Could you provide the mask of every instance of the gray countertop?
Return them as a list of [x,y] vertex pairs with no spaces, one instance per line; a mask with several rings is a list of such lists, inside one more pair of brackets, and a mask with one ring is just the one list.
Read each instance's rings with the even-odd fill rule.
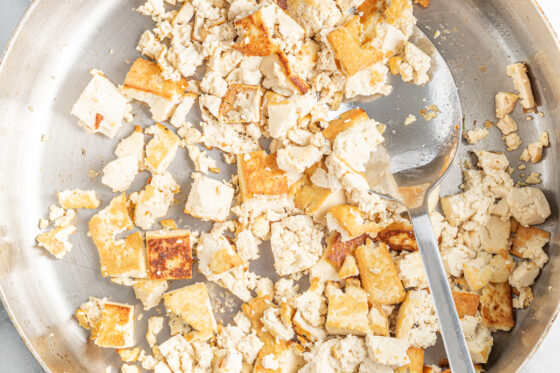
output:
[[[0,303],[0,350],[0,360],[2,364],[0,372],[8,371],[13,373],[26,372],[41,372],[42,370],[19,336],[6,312]],[[556,321],[540,348],[524,370],[524,373],[550,372],[557,371],[560,363],[560,356],[557,352],[557,347],[560,343],[560,322]],[[0,52],[4,48],[10,36],[31,0],[0,0]],[[559,34],[560,32],[560,2],[556,0],[540,0],[541,5]]]

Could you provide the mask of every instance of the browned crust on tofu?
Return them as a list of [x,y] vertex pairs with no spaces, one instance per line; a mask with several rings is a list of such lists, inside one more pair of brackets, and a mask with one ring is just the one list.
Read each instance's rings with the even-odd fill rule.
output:
[[534,227],[525,227],[520,225],[516,231],[513,240],[512,249],[511,247],[510,253],[518,257],[524,258],[528,257],[524,250],[529,245],[531,241],[536,240],[540,241],[540,243],[544,242],[544,244],[548,243],[550,239],[550,233],[544,230]]
[[277,5],[282,9],[285,10],[289,9],[288,8],[288,1],[286,0],[276,0]]
[[306,94],[309,91],[310,87],[306,82],[295,74],[294,73],[285,54],[281,51],[277,51],[276,54],[280,63],[281,64],[286,75],[288,79],[297,90],[299,92],[302,94]]
[[410,360],[410,363],[404,367],[400,367],[395,370],[395,373],[423,373],[424,365],[424,350],[419,348],[409,347],[407,351],[407,354]]
[[278,167],[276,160],[276,153],[267,155],[265,151],[258,151],[249,153],[250,159],[245,160],[245,155],[237,155],[238,166],[239,182],[243,200],[249,200],[254,194],[275,195],[287,194],[289,190],[287,178],[285,172]]
[[338,119],[332,120],[327,128],[322,131],[322,134],[324,138],[330,141],[334,141],[335,137],[341,132],[346,130],[352,127],[357,124],[370,119],[366,112],[360,108],[350,110],[341,114]]
[[123,85],[123,88],[129,88],[143,91],[151,93],[155,95],[171,99],[177,95],[181,96],[185,93],[186,89],[187,80],[184,78],[177,82],[164,79],[161,74],[161,70],[158,65],[154,62],[140,58],[138,58],[133,64],[128,72]]
[[480,299],[481,305],[481,311],[482,321],[485,326],[498,330],[508,331],[512,329],[515,325],[512,302],[512,291],[509,283],[504,283],[498,284],[490,283],[482,289],[482,295]]
[[96,113],[95,119],[95,123],[94,125],[95,129],[99,129],[100,125],[104,118],[102,114]]
[[465,316],[476,316],[479,304],[480,299],[480,295],[475,294],[471,293],[463,292],[452,291],[452,295],[459,318],[463,318]]
[[109,303],[105,303],[103,307],[100,321],[93,327],[91,337],[99,347],[110,347],[125,346],[126,341],[124,335],[119,329],[126,326],[129,322],[134,308],[131,306]]
[[303,210],[308,214],[312,214],[319,210],[322,205],[328,198],[330,194],[330,189],[319,187],[311,183],[304,176],[304,184],[300,185],[296,192],[294,198],[296,207]]
[[192,277],[192,269],[193,261],[190,243],[190,238],[188,232],[184,234],[171,233],[167,237],[163,236],[159,237],[152,235],[148,231],[146,239],[149,278],[153,280],[158,279],[188,279]]
[[385,56],[383,52],[374,47],[370,44],[362,44],[360,37],[362,27],[359,16],[355,16],[344,25],[334,30],[326,37],[334,53],[336,58],[340,63],[346,75],[351,76],[375,63],[382,61]]
[[404,250],[409,251],[417,251],[418,248],[413,229],[411,224],[403,222],[397,222],[389,225],[377,234],[377,239],[387,244],[391,250],[400,251]]
[[357,247],[364,245],[368,236],[367,234],[364,234],[344,242],[342,241],[340,232],[337,232],[329,237],[328,242],[326,259],[339,268],[343,263],[347,255],[349,255],[353,253]]
[[[227,124],[236,123],[249,123],[249,121],[243,121],[241,122],[231,119],[228,113],[231,111],[236,111],[235,103],[238,95],[242,94],[245,92],[254,93],[258,94],[261,90],[260,86],[253,85],[239,84],[234,84],[227,90],[226,94],[222,100],[219,111],[220,121]],[[259,102],[258,106],[261,107],[262,99],[262,95],[259,94]]]
[[386,305],[400,303],[406,298],[406,293],[397,271],[396,267],[386,246],[382,241],[375,245],[370,239],[365,244],[357,248],[354,254],[356,258],[360,273],[360,277],[363,288],[368,292],[370,304]]
[[429,7],[430,3],[430,0],[414,0],[415,3],[420,5],[425,8]]
[[270,31],[263,21],[260,11],[252,14],[234,22],[235,28],[240,28],[244,30],[244,35],[233,47],[248,56],[266,56],[270,55],[276,51],[277,47],[272,40]]

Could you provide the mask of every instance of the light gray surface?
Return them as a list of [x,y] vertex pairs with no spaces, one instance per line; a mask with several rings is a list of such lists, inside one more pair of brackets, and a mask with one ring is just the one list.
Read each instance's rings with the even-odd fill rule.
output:
[[[40,369],[17,336],[15,330],[4,315],[0,319],[0,332],[3,337],[0,342],[0,360],[2,364],[0,371],[4,371],[5,367],[10,367],[8,371],[15,372],[27,372],[39,371]],[[556,325],[541,349],[549,353],[537,353],[537,358],[526,368],[525,372],[554,371],[560,359],[553,347],[558,338],[558,328]],[[9,25],[4,18],[5,14],[8,22],[16,19],[28,2],[20,0],[0,0],[1,18],[0,26],[2,30]],[[7,32],[0,32],[0,40],[7,40]],[[542,365],[544,361],[547,365]]]

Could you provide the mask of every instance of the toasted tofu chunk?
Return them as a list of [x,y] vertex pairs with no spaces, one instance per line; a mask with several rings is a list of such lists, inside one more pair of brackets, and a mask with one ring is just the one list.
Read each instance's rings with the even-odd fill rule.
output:
[[368,314],[368,295],[360,286],[347,286],[344,292],[331,282],[327,286],[328,309],[326,322],[325,326],[329,334],[340,335],[348,335],[350,334],[364,336],[371,332],[369,325]]
[[291,315],[289,321],[289,325],[286,325],[283,321],[281,315],[281,310],[277,307],[270,307],[265,310],[261,319],[265,329],[274,337],[281,340],[291,340],[294,336],[294,332],[291,326]]
[[336,206],[329,209],[326,215],[327,228],[331,231],[335,231],[341,234],[342,241],[346,241],[364,234],[369,234],[374,235],[382,229],[375,222],[365,222],[363,213],[354,205],[345,204]]
[[163,296],[166,309],[168,313],[174,314],[179,316],[186,322],[195,329],[199,331],[217,331],[217,326],[209,296],[206,284],[202,283],[196,283],[165,293]]
[[170,117],[177,105],[181,100],[186,90],[186,79],[182,78],[177,82],[165,79],[159,66],[154,62],[140,58],[138,58],[131,67],[126,77],[121,91],[128,97],[146,103],[149,107],[154,121],[165,121]]
[[338,272],[338,275],[340,279],[345,279],[349,277],[359,276],[359,269],[357,265],[356,259],[351,255],[347,255],[341,267]]
[[224,97],[220,106],[219,117],[220,121],[224,123],[256,123],[260,122],[261,116],[261,103],[263,94],[260,86],[241,84],[234,84],[229,89]]
[[498,330],[508,331],[513,328],[515,324],[513,312],[511,287],[508,283],[496,284],[490,283],[482,289],[482,295],[480,299],[481,304],[480,308],[483,324],[488,327]]
[[395,370],[395,373],[424,373],[424,351],[425,350],[413,347],[408,347],[407,354],[410,360],[409,364],[403,367],[400,367]]
[[355,255],[359,268],[362,285],[369,295],[369,302],[380,305],[401,303],[405,298],[406,294],[394,263],[388,250],[384,243],[375,243],[368,239],[365,244],[359,247],[355,251]]
[[126,348],[133,347],[134,343],[134,306],[106,301],[105,299],[101,299],[90,297],[89,301],[76,310],[75,315],[80,325],[84,328],[92,331],[91,338],[99,347],[110,348]]
[[95,191],[91,190],[87,191],[83,190],[76,189],[72,190],[67,190],[59,192],[57,194],[60,206],[65,209],[95,209],[99,207],[100,203],[96,195]]
[[44,248],[57,258],[59,259],[64,257],[73,248],[73,244],[69,240],[70,235],[76,232],[76,226],[72,225],[66,225],[57,227],[52,230],[42,234],[38,235],[36,238],[38,245]]
[[87,133],[95,133],[99,132],[110,138],[114,138],[122,125],[123,120],[131,120],[130,106],[126,97],[122,95],[116,86],[112,83],[99,71],[91,69],[90,73],[93,77],[84,90],[76,103],[72,107],[71,114],[75,116],[79,119],[79,124]]
[[342,266],[345,260],[348,255],[352,255],[357,247],[364,245],[368,236],[365,234],[352,239],[347,241],[342,241],[340,233],[336,232],[329,237],[327,241],[327,249],[326,258],[329,262],[333,264],[338,268]]
[[136,297],[141,301],[144,307],[144,310],[149,310],[157,306],[160,302],[164,294],[168,288],[168,282],[164,280],[137,279],[133,285],[134,292]]
[[153,139],[149,141],[146,147],[146,154],[145,163],[147,168],[153,173],[160,173],[166,170],[175,156],[180,143],[179,137],[161,124],[157,123],[146,130],[146,133],[154,135]]
[[422,348],[427,348],[435,344],[437,339],[436,333],[440,330],[432,298],[427,290],[409,290],[405,300],[400,307],[397,316],[395,337],[404,339],[409,342],[411,346]]
[[283,276],[302,271],[310,268],[318,262],[323,250],[322,243],[323,233],[313,222],[311,217],[304,215],[295,215],[283,219],[271,225],[271,247],[274,258],[274,266],[279,275]]
[[503,283],[508,281],[509,276],[515,267],[516,263],[508,252],[504,250],[504,252],[494,255],[489,264],[492,269],[492,274],[489,280],[494,283]]
[[459,318],[463,318],[465,316],[476,316],[480,300],[480,295],[471,293],[465,292],[452,291],[452,295]]
[[417,251],[418,248],[412,225],[406,222],[396,222],[390,224],[382,229],[377,235],[377,239],[388,245],[391,250],[400,251],[404,250],[409,251]]
[[234,188],[219,181],[199,174],[193,174],[194,182],[191,187],[184,212],[200,219],[216,221],[217,222],[225,221],[229,215],[232,201],[234,196]]
[[89,223],[89,228],[90,234],[98,250],[101,266],[101,271],[103,276],[126,278],[126,277],[141,278],[147,277],[147,270],[144,240],[142,233],[138,232],[132,234],[123,239],[115,240],[116,235],[132,227],[132,222],[129,215],[126,198],[123,193],[119,196],[114,198],[108,206],[92,217]]
[[548,257],[543,248],[550,240],[550,233],[541,229],[534,227],[528,227],[520,226],[515,233],[513,240],[513,244],[510,253],[520,258],[529,259],[541,269],[548,260]]
[[287,194],[289,189],[286,173],[278,167],[275,154],[267,155],[265,151],[256,151],[258,152],[247,153],[237,157],[239,180],[239,184],[243,201],[248,201],[254,194],[274,195]]
[[308,214],[312,216],[318,221],[322,221],[325,215],[329,209],[337,205],[343,204],[347,201],[343,189],[332,193],[330,189],[317,186],[309,182],[308,179],[305,179],[305,184],[298,188],[295,194],[294,200],[297,208],[303,210]]
[[487,129],[483,128],[474,128],[474,129],[466,131],[463,135],[466,140],[469,144],[473,145],[477,143],[485,138],[489,135],[489,131]]
[[527,74],[527,67],[525,63],[517,63],[506,66],[506,74],[514,81],[515,90],[519,92],[519,97],[525,113],[532,112],[536,112],[536,103],[533,94],[530,80]]
[[357,108],[343,113],[336,119],[329,122],[329,126],[325,129],[322,132],[324,138],[330,141],[334,141],[334,140],[338,134],[351,128],[360,123],[371,120],[370,119],[366,112],[362,108]]
[[348,22],[332,31],[328,34],[327,39],[334,53],[336,58],[340,63],[346,75],[351,76],[373,64],[382,61],[384,57],[384,53],[369,43],[362,43],[361,38],[361,25],[359,16],[353,16]]
[[398,338],[380,336],[366,335],[366,345],[368,349],[368,355],[370,359],[379,364],[388,366],[392,368],[398,368],[410,364],[410,359],[407,353],[410,344],[405,340]]
[[389,336],[389,321],[386,313],[382,310],[380,306],[374,305],[370,309],[368,315],[369,325],[374,335]]
[[488,222],[480,232],[480,238],[481,248],[488,253],[497,254],[507,250],[509,246],[509,240],[511,229],[511,225],[510,220],[503,220],[496,216],[491,216]]
[[248,56],[268,56],[275,52],[278,48],[272,40],[272,31],[271,31],[263,18],[262,12],[257,11],[241,19],[234,22],[234,23],[239,35],[239,41],[233,47]]
[[519,290],[531,286],[534,282],[539,273],[539,269],[537,265],[532,262],[525,261],[521,261],[516,267],[510,275],[508,279],[510,285]]
[[184,230],[177,230],[169,231],[163,230],[161,231],[152,231],[146,232],[146,243],[148,262],[148,272],[150,280],[159,280],[164,279],[168,280],[175,279],[188,279],[192,277],[192,271],[193,261],[190,243],[190,236],[188,231]]

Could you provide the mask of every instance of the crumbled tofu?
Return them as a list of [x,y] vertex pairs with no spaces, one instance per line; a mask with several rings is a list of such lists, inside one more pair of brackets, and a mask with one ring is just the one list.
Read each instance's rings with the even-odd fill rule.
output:
[[329,29],[337,24],[342,15],[334,0],[328,0],[324,1],[316,0],[308,1],[294,0],[285,1],[285,7],[283,7],[291,17],[292,16],[299,24],[304,26],[307,36],[310,37],[324,29]]
[[303,172],[308,168],[319,161],[320,161],[323,155],[320,149],[312,145],[303,146],[289,145],[277,151],[277,159],[278,167],[284,171],[298,174]]
[[190,113],[193,106],[198,96],[198,95],[192,92],[187,92],[175,109],[169,121],[171,124],[177,128],[180,128],[184,126],[186,122],[186,116]]
[[123,156],[125,157],[120,157],[108,163],[103,169],[102,183],[112,189],[114,193],[127,191],[130,187],[139,171],[138,162],[134,156]]
[[150,183],[140,192],[131,194],[130,200],[135,203],[134,216],[135,225],[145,230],[151,228],[156,221],[167,214],[169,208],[173,202],[174,194],[179,191],[179,187],[169,172],[165,171],[164,173],[154,175],[151,179]]
[[542,182],[541,177],[540,179],[541,174],[534,172],[533,172],[528,176],[527,177],[525,181],[527,185],[534,185],[539,184]]
[[504,136],[505,143],[508,151],[512,151],[518,149],[522,144],[522,142],[517,132],[513,132],[509,134]]
[[137,161],[139,167],[142,167],[144,163],[144,135],[141,129],[138,125],[133,133],[129,136],[121,140],[117,146],[114,153],[118,158],[123,157],[129,156],[133,156]]
[[399,274],[405,288],[413,288],[424,289],[428,287],[427,281],[420,253],[417,251],[415,252],[407,253],[397,258],[396,263]]
[[280,309],[276,307],[270,307],[264,311],[263,317],[261,319],[265,329],[274,337],[281,340],[291,340],[294,336],[294,332],[291,325],[285,325],[281,318]]
[[187,145],[186,147],[188,151],[189,155],[195,166],[195,171],[207,174],[210,170],[215,173],[219,172],[216,161],[212,158],[207,155],[206,152],[195,145]]
[[225,221],[230,213],[230,209],[234,194],[234,189],[226,184],[199,174],[191,174],[195,181],[191,186],[187,202],[184,209],[185,213],[200,219],[218,221]]
[[303,215],[297,215],[282,219],[282,221],[271,224],[271,246],[274,259],[275,268],[279,275],[283,276],[302,271],[311,267],[318,261],[322,252],[322,246],[321,242],[323,235],[310,217]]
[[495,104],[496,116],[499,120],[507,116],[513,112],[516,104],[519,97],[517,94],[509,92],[498,92],[495,97]]
[[57,227],[50,231],[39,235],[36,238],[38,245],[44,248],[57,258],[59,259],[65,256],[72,249],[73,245],[69,240],[70,235],[76,232],[76,226],[72,225],[66,225]]
[[168,292],[163,295],[165,307],[168,313],[172,313],[181,317],[186,322],[195,329],[199,331],[216,331],[217,327],[209,297],[206,284],[202,283],[196,283]]
[[409,290],[405,300],[401,305],[398,312],[396,326],[396,337],[404,339],[412,346],[419,348],[426,348],[434,345],[437,339],[436,333],[440,330],[432,298],[427,290]]
[[359,275],[359,270],[355,257],[351,255],[347,255],[343,263],[338,272],[338,277],[341,279],[345,279],[349,277],[354,277]]
[[76,311],[75,315],[80,325],[86,329],[92,330],[91,338],[99,347],[112,348],[126,348],[133,347],[134,343],[134,306],[124,304],[109,302],[104,299],[90,297],[89,301],[83,304]]
[[83,190],[75,189],[73,190],[68,190],[62,191],[57,193],[59,202],[61,207],[65,209],[95,209],[99,207],[100,203],[96,195],[95,191],[91,190],[87,191]]
[[72,108],[71,114],[79,118],[78,124],[90,133],[94,133],[99,132],[110,138],[114,138],[122,125],[123,120],[130,121],[132,117],[128,100],[100,71],[94,70],[89,71],[93,77]]
[[337,205],[328,210],[327,214],[325,215],[326,219],[327,227],[330,231],[334,231],[340,233],[342,242],[346,242],[363,234],[375,234],[381,229],[375,222],[365,222],[363,214],[355,205],[344,204],[346,205]]
[[133,285],[134,292],[136,297],[141,301],[144,307],[144,310],[148,310],[153,308],[157,306],[160,302],[164,294],[168,288],[168,282],[164,280],[137,279]]
[[463,134],[468,143],[472,145],[477,143],[488,136],[489,132],[487,129],[483,128],[475,128],[475,129],[467,131]]
[[506,70],[506,74],[511,77],[514,83],[515,88],[519,93],[519,97],[524,110],[524,112],[536,112],[536,102],[535,102],[531,86],[531,83],[527,74],[527,66],[523,63],[516,63],[507,66]]
[[517,131],[518,127],[516,123],[513,119],[513,118],[506,114],[496,123],[496,125],[505,136],[506,136]]
[[535,279],[539,273],[539,267],[533,263],[528,261],[522,261],[513,271],[509,277],[509,284],[517,289],[521,289],[532,285]]
[[240,256],[244,262],[248,262],[257,259],[259,256],[259,245],[260,241],[249,229],[245,229],[238,233],[236,237],[235,243],[237,251]]
[[390,367],[395,368],[409,364],[410,360],[407,354],[407,351],[409,347],[409,343],[405,340],[397,338],[380,336],[366,335],[366,343],[368,351],[368,355],[371,360],[377,364],[386,365]]
[[520,226],[515,233],[511,250],[512,254],[521,258],[529,259],[541,269],[548,260],[548,257],[543,248],[550,240],[550,233],[535,227],[530,227]]
[[521,289],[517,289],[519,293],[519,295],[512,300],[513,306],[514,308],[519,309],[525,308],[529,306],[532,302],[534,298],[532,291],[530,287],[526,287]]
[[491,335],[491,330],[483,325],[479,324],[476,329],[474,337],[467,340],[467,344],[473,363],[477,364],[480,363],[485,364],[487,361],[490,354],[491,349],[493,345],[493,338]]
[[464,277],[467,283],[470,290],[474,292],[479,290],[486,286],[490,280],[492,274],[491,269],[493,268],[489,266],[490,261],[493,257],[491,255],[482,251],[478,253],[477,257],[467,262],[463,265],[463,269]]
[[542,223],[550,216],[551,212],[548,202],[543,192],[539,189],[531,187],[525,187],[523,188],[512,188],[507,197],[507,202],[513,216],[518,222],[524,226],[537,225]]
[[153,316],[148,319],[148,327],[147,331],[146,338],[150,346],[154,346],[157,342],[157,334],[159,334],[163,328],[164,322],[164,318],[160,316]]
[[261,117],[261,111],[262,91],[259,86],[255,86],[240,84],[234,84],[227,92],[221,103],[219,115],[221,121],[225,123],[255,123],[260,121]]

